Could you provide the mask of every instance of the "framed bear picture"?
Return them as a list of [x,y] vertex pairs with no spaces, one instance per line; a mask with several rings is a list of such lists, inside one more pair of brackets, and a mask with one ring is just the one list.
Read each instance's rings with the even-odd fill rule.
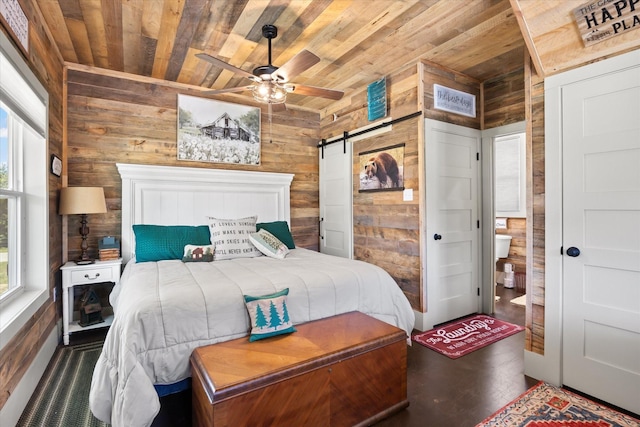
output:
[[404,190],[403,169],[405,143],[396,145],[374,150],[365,151],[359,153],[359,192],[382,191],[395,191]]

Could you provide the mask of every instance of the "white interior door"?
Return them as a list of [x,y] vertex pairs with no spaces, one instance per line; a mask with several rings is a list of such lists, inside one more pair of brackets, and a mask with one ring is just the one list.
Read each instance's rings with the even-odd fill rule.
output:
[[640,414],[640,63],[633,67],[568,84],[562,88],[563,200],[563,384],[634,412]]
[[352,207],[352,177],[353,171],[351,142],[347,141],[346,146],[341,142],[337,142],[324,147],[324,156],[321,151],[319,169],[320,181],[319,185],[320,195],[320,252],[347,258],[353,258]]
[[479,162],[478,157],[481,135],[479,130],[425,119],[426,212],[426,245],[427,257],[426,272],[427,312],[425,318],[425,328],[479,311],[480,296],[479,271]]

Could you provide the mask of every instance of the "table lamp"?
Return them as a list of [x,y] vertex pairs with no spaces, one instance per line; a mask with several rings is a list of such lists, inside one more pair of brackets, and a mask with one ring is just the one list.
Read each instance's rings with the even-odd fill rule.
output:
[[87,214],[103,213],[107,212],[103,187],[63,187],[60,194],[59,215],[81,214],[81,226],[79,230],[82,237],[81,250],[80,258],[75,262],[78,264],[90,264],[95,261],[87,255],[88,246],[87,237],[90,231],[87,225]]

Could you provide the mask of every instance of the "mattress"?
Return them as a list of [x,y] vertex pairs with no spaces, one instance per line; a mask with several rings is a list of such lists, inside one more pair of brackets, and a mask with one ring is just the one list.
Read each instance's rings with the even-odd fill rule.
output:
[[90,407],[96,417],[115,426],[149,426],[160,409],[159,398],[154,385],[169,385],[190,377],[189,358],[194,348],[249,335],[250,322],[244,301],[244,295],[261,296],[289,288],[287,306],[293,325],[352,311],[359,311],[403,329],[409,338],[414,324],[414,314],[409,302],[391,276],[382,269],[369,263],[336,257],[299,248],[292,250],[283,261],[265,256],[209,262],[184,262],[177,260],[137,263],[133,260],[127,263],[120,282],[112,291],[110,299],[115,315],[93,375],[90,393]]

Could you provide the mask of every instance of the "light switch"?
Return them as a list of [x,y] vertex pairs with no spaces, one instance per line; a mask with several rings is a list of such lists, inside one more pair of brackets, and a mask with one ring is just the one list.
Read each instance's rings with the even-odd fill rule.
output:
[[404,189],[403,194],[403,201],[413,201],[413,189]]

